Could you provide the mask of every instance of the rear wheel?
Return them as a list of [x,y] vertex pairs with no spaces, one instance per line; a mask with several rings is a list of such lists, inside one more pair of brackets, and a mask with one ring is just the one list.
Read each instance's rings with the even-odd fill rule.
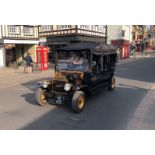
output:
[[75,94],[73,96],[71,106],[72,104],[72,110],[77,113],[81,112],[84,108],[85,106],[85,96],[84,92],[80,91],[79,91],[75,92]]
[[109,82],[109,89],[110,91],[114,90],[116,86],[115,79],[116,78],[112,77]]
[[38,104],[42,106],[47,104],[48,103],[47,99],[46,95],[47,97],[46,93],[47,95],[47,91],[45,89],[39,88],[38,88],[36,92],[36,100]]

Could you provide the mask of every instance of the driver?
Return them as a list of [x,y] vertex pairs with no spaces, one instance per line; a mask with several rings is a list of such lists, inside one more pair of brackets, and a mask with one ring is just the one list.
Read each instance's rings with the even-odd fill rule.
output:
[[81,58],[78,56],[76,56],[73,62],[73,64],[76,64],[81,65],[83,61],[82,58]]

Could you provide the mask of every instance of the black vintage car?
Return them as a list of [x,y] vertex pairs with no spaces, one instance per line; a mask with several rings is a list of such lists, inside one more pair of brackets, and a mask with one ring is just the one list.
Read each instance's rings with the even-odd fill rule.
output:
[[40,87],[36,93],[36,98],[37,102],[41,105],[46,105],[52,98],[56,104],[62,104],[66,102],[70,103],[73,111],[78,113],[84,109],[86,101],[86,96],[91,93],[97,88],[101,86],[105,86],[109,88],[109,90],[113,90],[115,87],[115,80],[114,75],[117,58],[116,48],[110,45],[105,45],[97,43],[84,43],[77,43],[66,46],[59,49],[56,52],[55,75],[49,80],[45,80],[40,83]]

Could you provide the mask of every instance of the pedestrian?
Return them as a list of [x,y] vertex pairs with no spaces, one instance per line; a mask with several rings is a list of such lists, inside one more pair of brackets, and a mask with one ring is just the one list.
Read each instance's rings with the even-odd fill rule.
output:
[[128,49],[129,53],[129,57],[130,57],[132,49],[132,43],[133,42],[129,43]]
[[141,52],[143,55],[145,48],[145,44],[146,43],[142,42],[141,47]]
[[119,61],[120,57],[120,48],[117,48],[116,53],[117,51],[117,58]]
[[136,58],[136,46],[133,42],[131,45],[131,53],[134,57],[135,60]]
[[30,53],[27,53],[27,55],[24,59],[26,63],[27,69],[27,73],[29,74],[33,73],[32,72],[33,61]]

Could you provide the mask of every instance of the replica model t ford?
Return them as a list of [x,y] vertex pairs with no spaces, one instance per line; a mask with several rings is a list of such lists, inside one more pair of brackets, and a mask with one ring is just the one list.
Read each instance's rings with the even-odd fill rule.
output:
[[43,105],[47,104],[50,100],[54,99],[54,104],[62,104],[66,102],[71,104],[72,110],[77,113],[82,111],[84,109],[86,101],[85,98],[87,94],[91,94],[94,90],[100,86],[107,86],[112,91],[115,87],[115,82],[114,73],[117,60],[117,55],[116,50],[113,46],[109,45],[105,45],[97,43],[89,43],[77,43],[66,46],[61,48],[56,51],[55,74],[50,80],[44,80],[40,83],[40,87],[38,89],[36,93],[36,99],[39,105]]

